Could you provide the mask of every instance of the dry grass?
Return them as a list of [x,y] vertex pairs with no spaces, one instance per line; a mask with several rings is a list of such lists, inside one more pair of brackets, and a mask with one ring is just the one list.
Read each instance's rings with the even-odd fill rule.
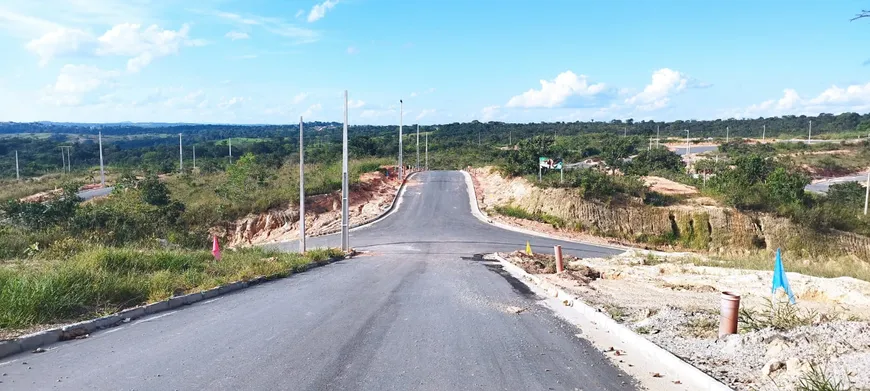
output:
[[[806,275],[827,278],[833,278],[846,276],[870,282],[870,262],[864,261],[853,255],[828,257],[812,259],[813,258],[793,259],[789,254],[784,254],[783,258],[788,272],[794,272]],[[699,266],[710,266],[741,269],[769,271],[773,271],[775,255],[771,252],[762,252],[746,255],[713,256],[708,259],[701,257],[684,259],[683,261],[693,263]]]

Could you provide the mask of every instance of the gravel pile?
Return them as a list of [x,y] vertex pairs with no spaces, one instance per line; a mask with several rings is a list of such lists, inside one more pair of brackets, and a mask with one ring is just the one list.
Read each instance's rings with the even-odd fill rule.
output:
[[646,318],[629,324],[635,331],[737,390],[792,390],[803,375],[814,365],[847,387],[854,389],[870,389],[870,323],[838,321],[809,326],[805,326],[786,331],[767,329],[717,339],[715,335],[718,325],[718,316],[710,312],[689,312],[673,307],[667,307]]

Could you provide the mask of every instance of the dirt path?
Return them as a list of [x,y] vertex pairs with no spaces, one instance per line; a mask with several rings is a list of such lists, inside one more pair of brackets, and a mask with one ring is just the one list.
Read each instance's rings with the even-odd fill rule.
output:
[[[870,387],[870,322],[870,283],[850,278],[825,279],[788,272],[788,278],[797,300],[796,309],[806,316],[815,313],[812,324],[784,330],[765,329],[757,331],[747,331],[722,339],[717,339],[719,296],[722,291],[736,292],[742,296],[741,307],[766,312],[773,272],[695,266],[690,262],[698,256],[690,254],[653,254],[641,252],[628,252],[617,257],[578,259],[569,261],[566,273],[556,275],[546,260],[549,256],[536,256],[534,260],[520,253],[505,255],[506,259],[578,296],[581,300],[601,310],[649,339],[737,390],[792,390],[799,378],[809,371],[810,364],[821,365],[827,373],[856,388]],[[765,367],[780,367],[767,374]],[[623,347],[629,355],[632,347]]]

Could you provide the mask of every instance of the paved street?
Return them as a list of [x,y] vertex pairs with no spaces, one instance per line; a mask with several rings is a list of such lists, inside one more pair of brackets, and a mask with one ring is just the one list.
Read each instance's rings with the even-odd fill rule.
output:
[[[507,275],[498,265],[481,259],[474,254],[521,249],[529,239],[536,250],[550,252],[555,241],[502,230],[478,221],[470,214],[469,199],[461,172],[423,172],[411,178],[398,211],[376,224],[351,232],[351,244],[365,255],[167,313],[94,334],[87,339],[53,345],[47,353],[14,355],[0,363],[1,389],[233,390],[246,389],[317,390],[441,390],[464,389],[489,390],[634,390],[631,379],[609,363],[603,354],[577,335],[581,331],[551,314],[523,284]],[[616,253],[613,249],[564,242],[565,252],[586,256]],[[338,236],[310,239],[310,245],[338,245]],[[297,242],[277,246],[295,251]],[[517,314],[507,308],[512,306],[527,309]]]

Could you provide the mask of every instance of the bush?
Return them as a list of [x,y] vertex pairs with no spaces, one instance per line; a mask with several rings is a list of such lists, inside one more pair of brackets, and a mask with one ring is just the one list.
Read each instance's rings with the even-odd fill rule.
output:
[[655,149],[641,151],[631,162],[626,165],[626,172],[635,175],[648,175],[652,172],[656,171],[671,172],[675,173],[685,171],[685,165],[682,160],[681,156],[665,148],[653,148]]

